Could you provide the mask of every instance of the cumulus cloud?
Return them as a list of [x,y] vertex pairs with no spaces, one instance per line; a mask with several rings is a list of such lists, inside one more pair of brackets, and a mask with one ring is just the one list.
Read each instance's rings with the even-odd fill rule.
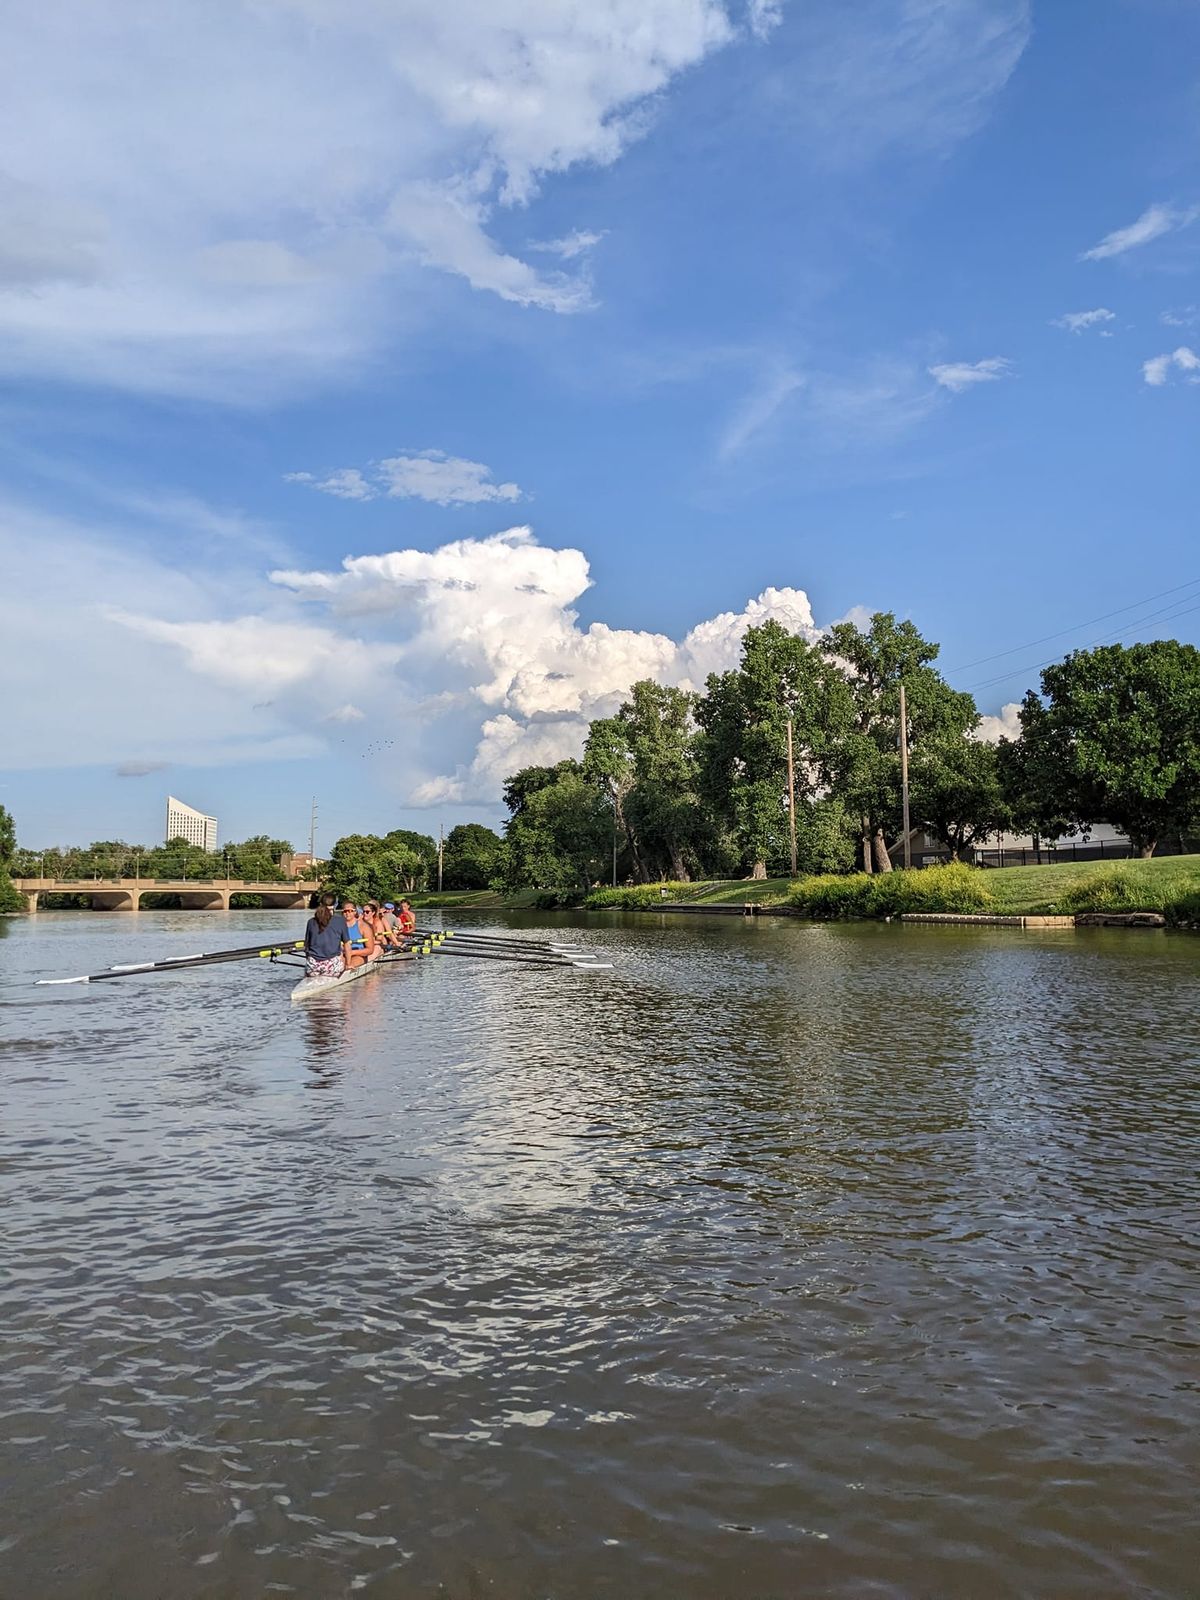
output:
[[1200,215],[1200,207],[1182,208],[1157,202],[1148,207],[1133,223],[1110,232],[1094,246],[1081,254],[1080,260],[1105,260],[1124,254],[1189,225]]
[[493,483],[491,470],[485,464],[449,455],[439,450],[427,450],[384,459],[368,467],[369,478],[357,468],[343,468],[321,478],[309,472],[285,473],[285,481],[299,483],[343,499],[366,501],[383,495],[389,498],[417,498],[444,506],[518,501],[523,493],[514,482]]
[[[0,134],[7,172],[0,186],[0,343],[7,368],[156,390],[240,396],[249,376],[278,389],[358,359],[402,323],[417,273],[429,266],[518,305],[570,313],[592,303],[587,279],[564,270],[544,271],[509,253],[493,237],[501,211],[531,202],[547,179],[582,163],[611,164],[649,127],[648,113],[676,76],[739,37],[722,0],[410,0],[402,6],[359,0],[288,0],[225,10],[217,27],[202,0],[168,0],[147,10],[67,1],[54,9],[27,10],[7,29]],[[146,128],[172,128],[170,140],[146,141]]]
[[961,392],[982,383],[995,381],[1008,375],[1012,364],[1005,358],[994,357],[971,363],[941,363],[928,368],[929,373],[939,385],[955,393]]
[[1166,384],[1173,368],[1183,373],[1189,383],[1200,383],[1200,356],[1188,346],[1180,346],[1174,351],[1156,356],[1145,361],[1142,368],[1144,380],[1148,385],[1156,387]]
[[1021,731],[1019,716],[1021,707],[1019,703],[1014,702],[1003,705],[998,715],[982,715],[973,735],[975,739],[984,743],[996,744],[1002,739],[1015,740],[1020,737]]
[[1097,325],[1115,320],[1115,313],[1106,308],[1101,307],[1091,310],[1066,314],[1052,321],[1052,325],[1077,334]]

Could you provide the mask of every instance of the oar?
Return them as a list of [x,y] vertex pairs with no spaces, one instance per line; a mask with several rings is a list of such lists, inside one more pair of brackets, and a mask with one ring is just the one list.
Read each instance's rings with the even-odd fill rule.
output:
[[587,971],[611,968],[612,963],[604,963],[564,956],[543,955],[527,957],[514,954],[509,951],[490,951],[462,948],[449,944],[430,945],[426,944],[417,948],[416,953],[423,956],[435,953],[469,959],[489,960],[542,968],[570,968]]
[[417,930],[417,937],[429,937],[436,936],[464,943],[528,951],[548,949],[560,954],[579,953],[580,946],[553,941],[528,940],[472,933],[459,930],[424,930]]
[[107,979],[153,972],[189,969],[197,966],[246,959],[269,958],[303,948],[303,941],[298,940],[267,947],[257,945],[240,949],[164,959],[159,961],[121,964],[95,974],[52,980],[36,980],[36,986],[45,986],[95,982]]

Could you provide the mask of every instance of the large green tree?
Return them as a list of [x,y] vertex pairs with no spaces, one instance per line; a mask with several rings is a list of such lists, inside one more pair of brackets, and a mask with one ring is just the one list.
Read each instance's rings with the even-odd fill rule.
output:
[[497,872],[504,841],[496,832],[482,824],[468,823],[453,827],[445,841],[443,859],[443,887],[447,889],[480,889],[488,887]]
[[612,813],[602,792],[584,776],[577,762],[569,761],[558,764],[555,780],[514,795],[520,808],[509,819],[497,879],[507,888],[527,887],[585,889],[606,876],[612,841]]
[[829,657],[840,664],[851,704],[850,716],[833,734],[820,760],[824,782],[857,820],[865,871],[890,871],[892,866],[887,840],[901,829],[901,780],[899,746],[899,697],[902,683],[906,693],[910,753],[915,758],[926,741],[947,747],[966,738],[979,719],[972,696],[952,690],[933,666],[940,646],[922,637],[911,621],[897,622],[893,613],[874,613],[866,630],[847,620],[830,628],[821,642]]
[[947,739],[927,739],[918,744],[910,764],[911,811],[950,852],[954,859],[966,859],[968,848],[1013,825],[1013,814],[1002,785],[997,747],[955,733]]
[[1125,647],[1116,644],[1073,653],[1041,673],[1041,694],[1029,690],[1021,707],[1021,740],[1007,763],[1017,802],[1047,832],[1060,831],[1063,817],[1082,828],[1104,821],[1124,831],[1142,856],[1150,858],[1164,832],[1189,829],[1200,816],[1200,650],[1171,639]]
[[695,712],[702,734],[698,747],[700,791],[711,818],[735,840],[743,868],[756,877],[766,877],[768,861],[782,866],[789,856],[787,745],[789,717],[792,723],[797,810],[819,794],[819,770],[847,725],[851,705],[844,678],[817,647],[773,620],[746,632],[739,669],[710,677]]
[[678,881],[689,879],[704,828],[704,818],[697,790],[696,734],[692,718],[695,697],[679,689],[644,679],[633,685],[629,698],[613,717],[592,723],[583,760],[583,775],[598,785],[613,808],[618,829],[625,839],[635,876],[642,882],[665,874]]

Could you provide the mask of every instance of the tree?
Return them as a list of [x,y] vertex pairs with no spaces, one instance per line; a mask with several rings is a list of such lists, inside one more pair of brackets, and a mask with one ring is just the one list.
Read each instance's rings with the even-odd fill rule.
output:
[[1041,673],[1041,695],[1031,689],[1022,704],[1019,749],[1006,756],[1006,769],[1020,801],[1045,831],[1053,833],[1063,817],[1084,828],[1104,820],[1125,832],[1142,857],[1150,857],[1165,830],[1189,828],[1200,814],[1200,650],[1171,639],[1129,646],[1111,645],[1073,653]]
[[521,769],[505,781],[502,793],[504,803],[513,818],[520,815],[535,794],[555,783],[566,773],[579,774],[581,767],[578,761],[567,759],[553,766],[532,766]]
[[603,876],[611,845],[612,814],[601,792],[582,775],[577,762],[569,761],[558,765],[559,776],[552,782],[514,796],[520,807],[509,820],[497,877],[504,887],[586,888]]
[[454,826],[445,840],[443,856],[443,886],[448,889],[482,889],[487,887],[497,872],[500,853],[504,843],[501,837],[491,829],[477,822]]
[[408,893],[427,886],[433,881],[436,871],[438,848],[432,837],[408,829],[394,829],[384,836],[384,844],[408,863],[403,874],[403,887]]
[[910,753],[915,756],[925,740],[941,741],[947,747],[977,726],[978,713],[972,696],[952,690],[932,666],[940,646],[923,638],[911,621],[897,622],[892,613],[875,613],[866,632],[851,622],[836,623],[823,638],[823,648],[841,665],[851,704],[851,713],[842,731],[831,740],[821,764],[825,781],[859,823],[864,870],[890,871],[892,865],[885,835],[899,832],[901,821],[901,785],[899,751],[899,691],[902,683],[906,691]]
[[819,773],[832,741],[845,727],[851,709],[844,679],[817,647],[773,621],[746,631],[739,669],[707,678],[706,692],[695,708],[702,734],[698,747],[700,791],[711,817],[736,840],[743,864],[756,877],[766,877],[768,860],[783,864],[790,856],[787,810],[787,733],[789,716],[792,720],[798,804],[817,795]]
[[20,894],[12,884],[10,875],[16,858],[16,842],[15,825],[10,813],[0,804],[0,912],[22,910],[24,904]]
[[915,750],[910,766],[912,808],[938,840],[946,845],[954,859],[965,859],[967,848],[1012,825],[1012,811],[1002,787],[998,748],[968,737],[953,737],[947,740],[927,739]]

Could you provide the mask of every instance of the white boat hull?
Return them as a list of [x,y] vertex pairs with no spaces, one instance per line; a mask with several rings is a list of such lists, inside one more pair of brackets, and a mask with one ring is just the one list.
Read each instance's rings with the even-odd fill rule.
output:
[[320,995],[333,993],[381,968],[416,959],[413,955],[404,952],[382,957],[347,971],[336,977],[307,976],[296,984],[291,991],[291,1001],[303,1001]]

